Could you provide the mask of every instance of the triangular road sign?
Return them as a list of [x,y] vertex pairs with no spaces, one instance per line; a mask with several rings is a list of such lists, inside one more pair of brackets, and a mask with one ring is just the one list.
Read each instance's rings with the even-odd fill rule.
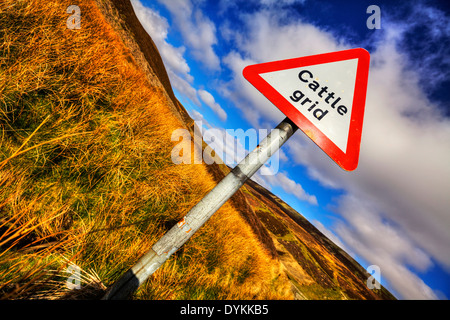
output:
[[358,162],[364,113],[370,57],[369,53],[361,48],[347,50],[247,66],[243,71],[243,76],[288,117],[342,168],[349,171],[356,169]]

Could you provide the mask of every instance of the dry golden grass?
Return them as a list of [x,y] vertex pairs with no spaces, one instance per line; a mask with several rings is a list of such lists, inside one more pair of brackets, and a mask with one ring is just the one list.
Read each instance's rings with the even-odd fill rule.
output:
[[[170,154],[175,143],[170,140],[171,132],[182,126],[168,108],[166,95],[158,89],[150,86],[141,70],[137,68],[130,54],[110,26],[106,24],[92,0],[77,1],[82,13],[82,29],[69,31],[66,27],[68,1],[30,0],[26,1],[6,0],[0,4],[0,154],[0,295],[4,298],[63,298],[96,297],[130,267],[182,216],[216,184],[203,165],[173,165]],[[289,283],[278,262],[270,258],[245,222],[231,205],[226,205],[138,291],[135,297],[142,299],[279,299],[292,298]],[[70,295],[64,286],[67,276],[63,272],[71,262],[95,277],[87,277],[85,283],[94,282],[97,290],[95,295]]]

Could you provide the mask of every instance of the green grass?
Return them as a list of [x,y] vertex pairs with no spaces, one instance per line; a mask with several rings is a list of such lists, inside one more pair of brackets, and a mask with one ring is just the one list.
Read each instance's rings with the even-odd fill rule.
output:
[[308,299],[313,300],[342,300],[342,296],[341,291],[337,288],[324,288],[318,284],[314,283],[313,284],[307,285],[298,285],[300,290]]

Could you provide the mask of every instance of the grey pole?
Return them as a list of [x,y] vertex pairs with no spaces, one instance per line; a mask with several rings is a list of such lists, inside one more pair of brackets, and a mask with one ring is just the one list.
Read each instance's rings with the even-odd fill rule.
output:
[[103,298],[105,300],[112,300],[125,299],[131,296],[145,280],[149,277],[175,252],[238,190],[243,185],[294,133],[299,128],[287,118],[285,118],[275,129],[271,131],[267,137],[251,152],[200,201],[174,226],[154,244],[152,248],[130,269],[115,283],[111,286]]

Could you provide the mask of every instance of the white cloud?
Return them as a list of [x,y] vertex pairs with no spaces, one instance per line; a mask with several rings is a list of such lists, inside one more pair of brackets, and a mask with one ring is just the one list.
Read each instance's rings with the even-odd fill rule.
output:
[[274,60],[278,60],[326,52],[334,51],[344,48],[340,44],[336,42],[331,33],[326,32],[313,25],[297,20],[293,23],[287,24],[283,22],[286,12],[282,10],[276,11],[263,10],[247,18],[246,27],[249,32],[248,36],[237,38],[239,48],[259,63]]
[[188,112],[192,119],[197,122],[203,121],[207,122],[206,121],[201,113],[194,109],[190,110]]
[[203,63],[208,68],[212,70],[220,70],[220,60],[214,50],[213,46],[217,43],[216,28],[213,22],[203,15],[202,11],[194,6],[190,0],[159,0],[171,13],[174,21],[180,31],[187,46],[189,46],[190,50],[195,59]]
[[147,32],[155,43],[160,53],[165,65],[171,83],[176,90],[191,100],[195,104],[200,105],[197,95],[196,90],[192,85],[194,79],[190,72],[190,68],[184,57],[184,55],[186,48],[182,46],[177,48],[168,43],[167,38],[169,29],[169,25],[167,20],[156,12],[149,8],[144,6],[139,0],[131,0],[132,5],[137,17]]
[[222,60],[232,72],[234,77],[223,93],[239,107],[245,118],[255,127],[261,127],[263,121],[269,119],[275,123],[283,119],[282,113],[276,108],[250,84],[242,76],[242,71],[245,66],[258,63],[334,51],[344,48],[336,43],[331,34],[322,31],[314,26],[298,21],[294,24],[282,24],[283,15],[279,16],[275,11],[268,11],[264,10],[251,16],[245,16],[246,37],[242,37],[239,33],[235,33],[235,40],[239,48],[239,52],[233,51]]
[[186,61],[183,57],[185,51],[184,47],[176,48],[167,42],[167,38],[169,26],[167,20],[156,12],[145,6],[138,0],[131,0],[135,12],[142,25],[155,43],[160,52],[166,66],[166,68],[171,70],[175,73],[182,74],[188,81],[192,81],[192,77],[189,73],[190,69]]
[[430,257],[424,251],[416,247],[413,241],[399,230],[382,219],[377,210],[377,208],[367,204],[367,202],[359,200],[351,196],[345,196],[340,199],[340,203],[339,210],[342,216],[346,218],[346,223],[339,223],[336,229],[338,235],[358,255],[371,263],[379,266],[382,278],[389,279],[390,284],[401,297],[408,299],[436,299],[437,295],[415,274],[406,267],[409,266],[414,268],[419,271],[426,271],[432,264]]
[[169,69],[167,69],[169,77],[174,88],[183,96],[187,98],[192,101],[195,105],[200,106],[201,104],[199,98],[198,100],[197,91],[193,85],[183,78],[183,77]]
[[205,90],[201,89],[199,91],[198,89],[198,94],[203,102],[211,108],[219,117],[224,122],[227,118],[227,114],[215,100],[212,94]]
[[[169,24],[167,20],[156,12],[149,8],[144,6],[139,0],[131,0],[133,7],[137,16],[144,28],[152,38],[156,45],[162,57],[169,77],[172,85],[177,92],[183,97],[188,99],[197,106],[202,106],[199,98],[213,110],[222,121],[227,120],[227,115],[223,108],[218,104],[210,93],[204,90],[197,91],[193,84],[194,78],[190,73],[190,68],[184,56],[186,52],[186,48],[182,46],[176,48],[168,42]],[[163,3],[173,15],[175,20],[183,35],[191,53],[198,59],[204,61],[208,68],[217,69],[219,65],[219,61],[211,46],[217,42],[215,35],[215,25],[198,10],[194,10],[193,4],[188,0],[178,0],[176,1],[167,1]]]
[[303,188],[300,184],[289,178],[286,173],[282,172],[274,173],[269,166],[262,166],[257,177],[258,181],[263,181],[264,185],[269,185],[273,187],[280,187],[287,193],[293,195],[300,200],[305,201],[313,205],[318,205],[317,198],[313,195],[308,194]]

